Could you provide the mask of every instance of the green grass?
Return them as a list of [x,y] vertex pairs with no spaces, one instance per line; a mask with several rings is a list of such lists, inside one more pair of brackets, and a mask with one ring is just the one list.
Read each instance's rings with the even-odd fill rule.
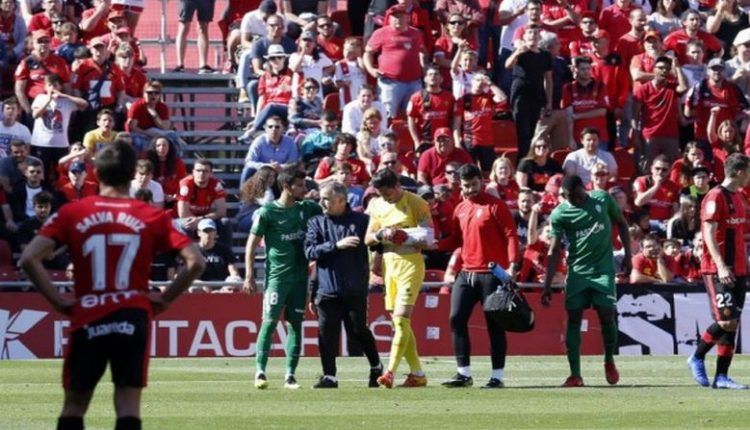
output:
[[[144,428],[162,430],[297,429],[398,429],[599,428],[748,428],[750,421],[750,391],[732,392],[699,388],[692,383],[682,357],[621,357],[617,359],[622,379],[617,387],[606,386],[599,357],[586,357],[583,364],[586,389],[557,389],[567,374],[565,357],[509,357],[506,372],[507,388],[503,390],[445,389],[439,383],[454,374],[454,362],[448,358],[423,359],[431,385],[423,389],[366,389],[367,364],[364,358],[339,359],[340,388],[336,390],[310,390],[321,369],[318,358],[303,358],[297,375],[304,389],[292,392],[282,388],[283,359],[272,359],[269,365],[270,388],[264,391],[254,389],[251,379],[255,361],[247,359],[161,359],[152,361],[149,386],[143,397]],[[0,361],[0,430],[28,430],[53,428],[62,400],[60,383],[61,363],[58,359],[34,361]],[[87,416],[87,429],[113,429],[112,386],[105,374]],[[750,359],[736,357],[732,373],[740,382],[750,382]],[[487,380],[489,363],[486,357],[474,359],[473,365],[477,386]],[[713,359],[707,364],[712,370]]]

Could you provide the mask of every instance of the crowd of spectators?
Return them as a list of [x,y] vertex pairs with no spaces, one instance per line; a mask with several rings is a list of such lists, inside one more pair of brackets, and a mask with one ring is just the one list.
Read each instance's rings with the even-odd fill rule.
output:
[[[546,218],[558,202],[562,175],[578,174],[591,190],[606,190],[616,199],[631,225],[634,270],[628,282],[689,282],[697,279],[697,263],[701,258],[700,203],[709,188],[723,181],[723,160],[733,152],[750,152],[748,125],[750,85],[750,22],[746,7],[734,0],[698,1],[688,0],[376,0],[347,2],[347,11],[336,10],[325,0],[230,1],[218,22],[227,55],[222,71],[235,73],[240,102],[249,102],[251,124],[240,142],[249,145],[242,173],[238,173],[240,209],[235,217],[228,214],[228,196],[211,160],[200,159],[187,167],[180,157],[184,143],[175,133],[161,83],[148,78],[146,54],[136,36],[140,10],[120,1],[4,0],[0,1],[0,88],[3,93],[0,128],[0,235],[18,252],[58,206],[97,193],[97,180],[92,161],[98,149],[118,139],[130,142],[142,157],[130,194],[171,211],[184,229],[194,235],[209,262],[220,266],[204,275],[220,282],[240,276],[231,253],[233,231],[248,232],[256,210],[280,194],[274,179],[281,169],[292,168],[306,172],[309,199],[317,199],[320,185],[336,180],[348,186],[348,203],[354,211],[365,211],[374,191],[368,184],[373,173],[387,168],[399,174],[401,186],[429,201],[438,239],[451,235],[453,210],[461,198],[457,169],[465,163],[478,163],[486,179],[486,189],[512,209],[525,260],[519,281],[540,281],[550,235]],[[214,20],[213,2],[183,0],[180,5],[175,72],[184,72],[186,40],[191,19],[197,13],[199,73],[216,73],[207,61],[208,28]],[[428,251],[428,268],[454,274],[461,263],[451,248]],[[166,280],[175,263],[159,260],[153,278]],[[47,267],[63,271],[66,256],[56,254]]]

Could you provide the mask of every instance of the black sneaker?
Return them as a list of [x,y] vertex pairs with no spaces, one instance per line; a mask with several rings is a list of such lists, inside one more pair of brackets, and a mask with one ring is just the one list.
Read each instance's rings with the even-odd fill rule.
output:
[[318,382],[311,388],[315,389],[338,388],[338,382],[325,376],[321,376]]
[[185,67],[182,65],[178,65],[171,71],[174,73],[181,73],[185,71]]
[[457,373],[453,378],[442,383],[442,386],[450,388],[467,387],[471,387],[473,384],[473,378],[462,375]]
[[295,390],[300,389],[300,386],[297,381],[295,376],[294,375],[290,375],[286,377],[284,384],[284,388],[286,389]]
[[504,383],[502,380],[495,378],[490,378],[486,385],[484,385],[480,388],[485,389],[495,389],[504,388]]
[[200,67],[198,71],[198,74],[214,74],[215,72],[215,70],[211,67],[207,65]]
[[383,368],[382,364],[377,368],[371,368],[369,375],[368,387],[371,388],[379,388],[378,379],[383,373]]

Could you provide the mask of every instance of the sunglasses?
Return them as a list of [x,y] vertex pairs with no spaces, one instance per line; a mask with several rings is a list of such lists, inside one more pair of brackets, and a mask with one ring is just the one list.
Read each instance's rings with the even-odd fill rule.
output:
[[162,93],[159,91],[146,91],[146,94],[149,95],[158,95]]
[[709,69],[716,72],[724,71],[724,67],[722,66],[714,66]]
[[609,175],[609,172],[603,172],[599,171],[601,172],[597,172],[596,171],[595,176],[601,177],[604,177]]
[[747,43],[745,43],[741,45],[747,48],[750,48],[750,42],[745,42]]
[[595,21],[593,20],[582,20],[581,23],[584,24],[595,24]]
[[448,175],[457,175],[458,173],[458,171],[457,170],[453,170],[447,171],[446,169],[445,174]]
[[326,23],[322,24],[318,24],[318,27],[321,28],[330,28],[331,26],[331,24],[329,23]]
[[543,144],[545,145],[534,145],[534,148],[541,149],[545,149],[549,148],[549,145]]
[[452,25],[462,25],[465,23],[462,21],[451,21],[447,24]]
[[305,90],[317,90],[317,87],[311,86],[306,86],[302,88]]
[[267,124],[266,129],[280,129],[282,128],[281,125],[268,125]]
[[397,162],[397,160],[390,160],[388,161],[383,161],[383,163],[382,164],[387,166],[391,165],[395,165]]
[[666,171],[670,170],[666,167],[653,167],[653,170],[658,172],[662,171]]
[[277,56],[273,57],[269,57],[269,61],[283,60],[286,57],[280,56]]

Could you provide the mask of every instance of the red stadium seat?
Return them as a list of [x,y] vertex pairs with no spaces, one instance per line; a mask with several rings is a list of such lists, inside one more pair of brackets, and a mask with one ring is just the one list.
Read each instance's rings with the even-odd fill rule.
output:
[[495,153],[499,154],[511,149],[517,149],[518,147],[516,128],[514,123],[510,120],[493,120],[493,134],[495,141]]
[[627,149],[623,148],[616,148],[613,153],[616,162],[618,167],[618,177],[627,179],[632,180],[637,176],[637,169],[633,158],[633,154]]
[[5,240],[0,239],[0,266],[13,266],[12,256],[12,252],[9,243]]
[[66,274],[67,273],[63,270],[47,270],[48,274],[49,275],[52,282],[63,282],[67,281]]
[[424,280],[426,282],[443,282],[444,277],[446,273],[442,270],[436,269],[429,269],[425,271],[425,275]]
[[16,281],[20,280],[20,276],[16,268],[12,266],[8,265],[7,266],[3,265],[5,266],[0,267],[0,282],[9,282]]
[[561,149],[555,151],[551,153],[551,158],[558,162],[562,167],[563,162],[566,157],[571,151],[568,149]]
[[332,21],[338,24],[339,28],[339,32],[341,37],[349,37],[352,33],[351,24],[349,20],[348,11],[344,10],[338,10],[333,12],[330,16]]
[[517,166],[518,156],[518,151],[517,149],[513,149],[511,150],[507,150],[502,153],[502,155],[506,158],[510,159],[514,166]]

